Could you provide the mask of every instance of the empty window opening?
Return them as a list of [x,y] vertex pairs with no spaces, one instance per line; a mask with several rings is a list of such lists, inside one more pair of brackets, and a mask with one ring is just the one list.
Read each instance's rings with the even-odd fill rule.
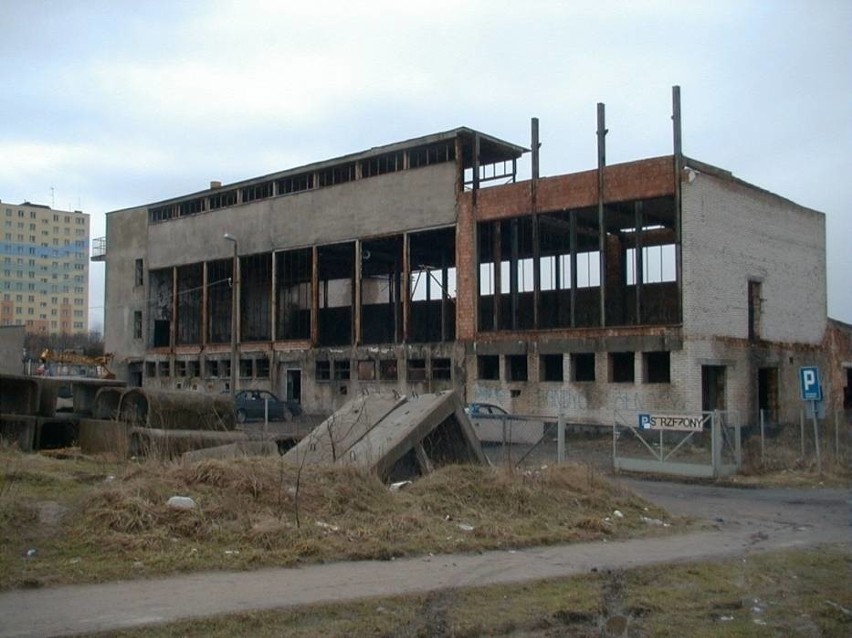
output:
[[219,361],[219,369],[220,377],[226,378],[230,378],[231,374],[231,359],[223,359]]
[[384,381],[396,381],[398,378],[398,365],[396,359],[384,359],[379,361],[379,371],[380,379]]
[[232,272],[233,260],[229,258],[208,263],[207,301],[208,342],[213,343],[230,343],[231,333]]
[[277,297],[276,338],[283,340],[305,340],[310,338],[310,332],[312,305],[312,284],[313,252],[310,248],[276,253],[275,258]]
[[540,377],[541,381],[550,382],[563,382],[563,354],[548,354],[540,356]]
[[145,376],[148,378],[156,378],[156,366],[155,362],[150,361],[145,363]]
[[433,358],[431,361],[432,380],[451,380],[452,376],[452,370],[451,359],[447,358]]
[[353,242],[324,246],[317,248],[319,277],[318,346],[334,346],[351,345],[353,338],[354,272],[355,246]]
[[366,241],[361,244],[361,342],[367,344],[396,343],[400,341],[402,336],[402,256],[403,240],[402,236],[393,236],[388,238]]
[[499,371],[499,355],[479,355],[477,358],[477,378],[481,380],[499,380],[500,376]]
[[134,282],[135,286],[142,286],[144,282],[144,267],[142,258],[138,258],[135,260],[134,277]]
[[357,378],[361,381],[372,381],[376,379],[376,370],[375,361],[371,359],[359,360],[357,363]]
[[134,311],[133,316],[133,334],[135,339],[142,339],[143,335],[143,319],[141,311]]
[[150,347],[169,347],[171,338],[170,334],[172,313],[173,269],[167,268],[150,272],[148,301],[149,313],[149,333],[152,337]]
[[255,360],[255,371],[256,377],[260,379],[264,379],[269,378],[270,369],[269,358],[263,357]]
[[184,201],[178,203],[177,208],[177,212],[180,217],[192,215],[205,211],[205,198],[202,197]]
[[572,353],[570,356],[571,376],[571,380],[575,382],[593,382],[596,380],[595,369],[595,353]]
[[404,166],[404,152],[398,151],[363,160],[361,164],[361,176],[365,178],[384,174],[403,170]]
[[245,203],[261,199],[272,197],[273,193],[273,182],[265,182],[245,187],[241,189],[241,199],[242,203]]
[[231,191],[219,192],[213,194],[209,196],[210,209],[213,210],[233,206],[237,204],[238,198],[238,194],[237,190],[229,190]]
[[242,378],[252,378],[253,374],[253,360],[241,358],[239,361],[239,376]]
[[635,379],[634,362],[634,352],[614,352],[609,354],[610,370],[610,381],[614,383],[633,383]]
[[455,228],[445,228],[432,231],[413,233],[409,236],[410,256],[410,279],[409,284],[410,306],[409,340],[416,343],[428,342],[451,341],[455,339],[456,287],[457,272],[455,262]]
[[318,171],[319,187],[325,187],[348,182],[355,180],[356,176],[356,166],[354,162],[346,164],[334,166]]
[[528,359],[526,354],[522,355],[507,355],[505,359],[506,363],[507,381],[528,381]]
[[407,377],[408,381],[422,381],[426,380],[426,359],[407,359]]
[[178,288],[177,301],[177,316],[176,339],[178,345],[197,344],[201,343],[202,318],[201,313],[203,289],[203,266],[199,263],[177,267],[177,284]]
[[270,253],[263,253],[240,258],[240,341],[266,341],[271,339],[271,303],[272,281],[272,259]]
[[342,359],[333,361],[333,375],[335,380],[349,380],[351,377],[351,362],[347,359]]
[[212,378],[218,378],[220,375],[220,371],[219,360],[215,359],[210,359],[206,361],[207,372],[206,376]]
[[188,363],[188,367],[187,372],[189,377],[196,378],[200,376],[200,362],[197,360],[189,360]]
[[315,361],[315,380],[319,382],[326,382],[331,380],[331,361]]
[[762,304],[761,292],[762,286],[760,281],[748,281],[748,336],[749,340],[759,340],[761,337],[761,326]]
[[305,173],[280,179],[277,183],[279,195],[302,192],[314,188],[314,177],[313,173]]
[[177,360],[175,363],[175,377],[187,377],[187,366],[186,361],[181,360]]
[[167,361],[159,361],[158,364],[157,376],[162,378],[166,378],[170,377],[170,363]]
[[647,352],[643,354],[644,364],[644,379],[646,383],[671,383],[670,352],[666,351],[655,351],[653,352]]
[[452,161],[455,159],[455,146],[454,141],[446,141],[418,147],[409,150],[409,164],[410,168],[419,168],[434,164]]
[[[655,283],[672,282],[676,281],[676,253],[674,244],[665,244],[667,245],[646,246],[642,248],[641,270],[642,274],[641,283],[648,284]],[[626,250],[626,285],[637,285],[637,260],[638,252],[634,247]]]
[[758,408],[762,411],[765,422],[772,423],[777,423],[778,417],[779,396],[778,377],[778,368],[760,368],[758,371]]

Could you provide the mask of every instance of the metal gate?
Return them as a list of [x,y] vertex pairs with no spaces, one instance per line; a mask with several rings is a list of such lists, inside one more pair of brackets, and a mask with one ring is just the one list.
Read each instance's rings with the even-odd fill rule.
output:
[[737,473],[741,468],[742,459],[740,426],[737,412],[714,411],[693,414],[653,413],[641,413],[627,417],[616,412],[613,425],[613,468],[617,471],[626,471],[672,475],[699,478],[718,478]]

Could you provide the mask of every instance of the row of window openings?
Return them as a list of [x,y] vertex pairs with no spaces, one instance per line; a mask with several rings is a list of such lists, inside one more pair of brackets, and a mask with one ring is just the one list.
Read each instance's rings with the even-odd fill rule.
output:
[[[26,309],[26,315],[35,315],[35,308],[31,307],[24,309],[20,307],[16,307],[14,310],[14,315],[22,315]],[[76,318],[83,318],[84,314],[82,310],[74,310],[72,315]],[[51,309],[50,315],[55,317],[60,313],[55,309]],[[71,316],[67,310],[63,310],[61,314],[65,317]],[[48,315],[43,313],[38,316],[42,319],[48,319]],[[46,304],[42,304],[43,307]],[[11,308],[9,312],[11,313]]]
[[[671,244],[642,247],[642,283],[672,282],[676,280],[675,246]],[[570,255],[540,257],[540,290],[571,289],[571,260]],[[577,288],[600,287],[600,260],[598,251],[577,253]],[[517,260],[518,292],[534,292],[534,261],[530,258]],[[495,286],[495,269],[493,263],[481,263],[480,268],[480,295],[493,295]],[[636,249],[631,248],[626,250],[626,285],[633,285],[637,284],[636,261],[637,253]],[[501,285],[501,294],[510,293],[511,262],[503,260],[500,265]]]
[[[670,355],[669,351],[642,352],[642,383],[671,383]],[[612,352],[608,354],[607,381],[613,383],[635,383],[635,352]],[[596,353],[570,353],[569,358],[569,379],[573,382],[596,382]],[[547,354],[539,356],[539,380],[543,382],[565,382],[564,354]],[[529,381],[529,357],[524,355],[504,355],[503,381]],[[477,378],[481,380],[501,380],[500,355],[478,355],[477,360]]]
[[[71,235],[71,228],[60,229],[59,227],[53,227],[52,232],[53,235],[59,235],[61,229],[64,235]],[[86,232],[85,229],[75,229],[75,236],[85,236]],[[41,235],[46,236],[51,236],[51,229],[42,229]],[[28,230],[35,232],[37,229],[35,223],[30,223]],[[8,220],[4,224],[4,228],[13,228],[13,223]],[[18,222],[17,227],[19,230],[23,230],[25,226],[24,222]],[[30,239],[34,241],[34,237],[32,235]],[[43,224],[46,220],[42,220]]]
[[[445,380],[452,380],[452,366],[450,358],[434,358],[430,359],[406,359],[405,377],[408,381]],[[398,359],[362,359],[356,361],[355,371],[358,381],[397,381],[399,378]],[[315,381],[320,382],[326,382],[334,380],[349,380],[352,375],[352,365],[350,360],[346,359],[317,361],[315,365]]]
[[[174,218],[232,206],[278,195],[285,195],[348,182],[361,178],[365,178],[403,170],[405,166],[405,151],[398,151],[363,160],[331,167],[315,172],[306,173],[235,189],[212,193],[208,196],[155,208],[149,209],[149,221],[155,223]],[[455,160],[454,141],[449,141],[409,150],[408,167],[415,168]]]
[[[443,380],[451,380],[451,360],[447,358],[434,358],[430,360],[422,359],[410,359],[406,360],[407,376],[408,381]],[[355,368],[357,379],[361,381],[398,381],[398,363],[396,359],[363,359],[356,361]],[[150,378],[159,377],[201,377],[201,362],[197,360],[175,360],[173,376],[170,361],[146,361],[146,376]],[[352,362],[348,360],[316,361],[315,377],[317,381],[350,380],[352,376]],[[269,361],[265,359],[241,359],[239,374],[240,378],[269,378]],[[229,359],[208,359],[205,363],[205,378],[230,378],[230,367],[231,363]]]
[[[41,320],[34,320],[30,319],[26,320],[25,325],[29,327],[37,325],[47,325],[47,322],[43,316]],[[15,325],[19,325],[18,322],[10,319],[3,319],[0,325],[6,326]],[[80,331],[84,326],[83,322],[73,322],[73,328]],[[63,331],[67,330],[70,323],[62,321],[61,324]],[[50,321],[50,327],[54,329],[58,327],[57,321]]]
[[[75,217],[74,224],[85,225],[85,217]],[[6,207],[5,212],[5,217],[12,217],[13,210]],[[20,218],[24,218],[27,214],[22,210],[18,210],[16,215]],[[36,211],[29,211],[29,216],[32,220],[37,218]],[[64,215],[64,223],[70,223],[71,219],[71,215]],[[53,214],[53,222],[60,222],[60,215]],[[48,222],[47,216],[41,219],[42,224]]]
[[[147,361],[145,373],[148,378],[161,377],[173,377],[186,378],[201,377],[202,366],[200,360],[175,360],[174,365],[174,374],[172,374],[171,361]],[[269,377],[269,360],[264,358],[258,359],[239,359],[239,376],[246,379],[253,378],[263,379]],[[207,359],[204,363],[204,378],[230,378],[231,366],[231,359]]]

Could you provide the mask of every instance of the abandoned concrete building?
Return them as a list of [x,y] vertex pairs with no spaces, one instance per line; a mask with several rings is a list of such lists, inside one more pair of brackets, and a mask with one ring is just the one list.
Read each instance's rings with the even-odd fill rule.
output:
[[[545,178],[538,175],[538,121],[532,120],[531,179],[518,180],[518,163],[530,150],[469,128],[459,128],[255,178],[107,214],[105,250],[93,258],[106,261],[105,339],[119,377],[136,386],[224,392],[235,378],[239,388],[263,388],[301,402],[306,412],[329,413],[363,391],[392,389],[405,394],[457,389],[466,402],[496,402],[515,414],[562,415],[577,422],[611,422],[614,411],[629,419],[641,411],[692,412],[716,409],[738,411],[744,424],[762,407],[779,420],[796,420],[799,413],[798,372],[801,365],[833,366],[823,349],[826,332],[825,216],[747,183],[723,170],[683,156],[676,117],[673,154],[606,166],[601,107],[598,111],[598,168]],[[839,371],[824,380],[826,399],[842,395],[850,374]]]

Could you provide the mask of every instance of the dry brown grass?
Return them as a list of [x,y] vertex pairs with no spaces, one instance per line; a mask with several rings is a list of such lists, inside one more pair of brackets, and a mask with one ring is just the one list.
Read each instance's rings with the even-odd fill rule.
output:
[[[315,561],[383,559],[407,555],[517,547],[654,533],[641,520],[642,515],[666,516],[628,491],[617,488],[586,466],[572,464],[519,472],[478,466],[449,466],[395,493],[375,477],[349,467],[305,467],[300,469],[274,458],[207,460],[192,464],[147,462],[118,464],[72,455],[59,459],[0,450],[0,463],[6,470],[0,509],[0,588],[32,584],[52,584],[150,576],[201,569],[240,569]],[[186,511],[170,509],[165,502],[173,495],[190,496],[198,506]],[[61,515],[42,521],[38,509],[45,503],[56,503]],[[27,550],[36,549],[36,555],[26,558]],[[611,515],[618,508],[625,517]]]

